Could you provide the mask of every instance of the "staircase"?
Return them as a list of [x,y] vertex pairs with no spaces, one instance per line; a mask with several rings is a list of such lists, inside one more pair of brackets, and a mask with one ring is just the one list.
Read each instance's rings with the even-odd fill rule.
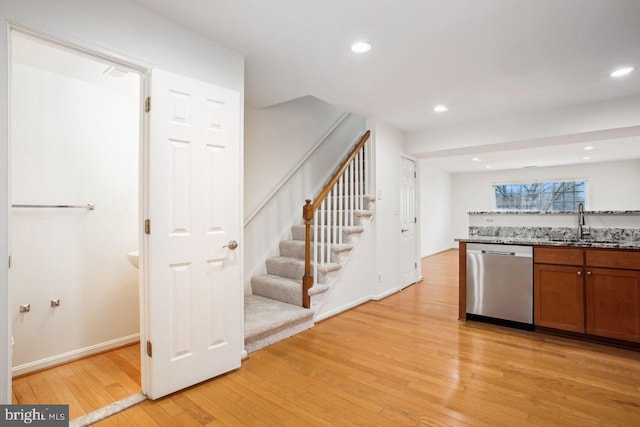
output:
[[[279,242],[279,255],[266,259],[266,273],[251,278],[252,295],[245,296],[245,350],[252,352],[313,327],[315,310],[326,292],[330,291],[330,286],[349,286],[336,281],[339,271],[350,257],[359,237],[365,230],[373,215],[372,209],[375,198],[365,194],[367,188],[365,166],[364,137],[349,157],[356,153],[355,159],[347,159],[329,183],[330,190],[317,203],[319,208],[313,217],[313,225],[308,221],[292,226],[290,239]],[[310,272],[312,286],[305,292],[302,279],[306,274],[306,268]],[[310,241],[306,242],[308,226]],[[303,307],[305,301],[309,301],[308,308]],[[346,175],[341,171],[347,167]],[[308,244],[310,254],[306,254]]]

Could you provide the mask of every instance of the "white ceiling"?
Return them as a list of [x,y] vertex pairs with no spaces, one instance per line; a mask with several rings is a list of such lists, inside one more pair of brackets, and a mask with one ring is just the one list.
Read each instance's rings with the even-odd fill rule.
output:
[[[640,159],[640,137],[635,136],[623,138],[606,139],[589,142],[534,147],[525,149],[486,151],[474,154],[470,153],[454,155],[436,156],[423,159],[425,163],[433,167],[453,173],[479,172],[536,167],[545,167],[636,159]],[[585,150],[585,147],[593,147],[589,150]]]
[[[358,114],[390,124],[410,136],[433,135],[460,135],[480,122],[516,123],[510,117],[534,117],[538,112],[560,110],[640,94],[640,0],[262,0],[132,0],[137,3],[220,44],[246,55],[246,104],[262,108],[309,94]],[[492,170],[640,158],[640,116],[634,135],[616,139],[575,143],[582,138],[569,138],[573,144],[547,138],[538,145],[514,150],[518,140],[531,139],[531,135],[511,135],[509,140],[493,138],[493,133],[472,133],[486,143],[457,154],[457,144],[441,137],[442,148],[430,150],[426,141],[421,148],[407,149],[439,168],[453,172],[481,171],[490,163]],[[14,60],[36,66],[53,63],[47,55],[23,45]],[[373,44],[373,51],[357,56],[349,50],[351,42],[364,39]],[[609,72],[621,65],[634,65],[639,69],[623,79],[611,79]],[[589,160],[583,160],[583,145],[597,145]],[[450,112],[437,114],[432,108],[440,102],[450,106]],[[79,66],[65,66],[56,72],[78,74]],[[482,162],[471,162],[471,157],[479,157]]]
[[[245,54],[246,60],[246,102],[259,108],[307,95],[311,95],[369,118],[379,119],[405,132],[507,114],[579,104],[614,98],[640,92],[640,71],[622,81],[612,82],[608,75],[617,66],[628,64],[640,65],[640,0],[317,0],[133,0],[138,3],[210,39]],[[349,51],[350,44],[357,40],[367,40],[374,46],[371,52],[358,56]],[[432,111],[437,102],[448,104],[450,112],[438,115]]]

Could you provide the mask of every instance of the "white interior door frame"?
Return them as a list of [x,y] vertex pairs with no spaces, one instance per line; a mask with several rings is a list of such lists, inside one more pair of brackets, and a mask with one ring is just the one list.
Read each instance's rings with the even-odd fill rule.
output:
[[9,249],[11,244],[9,231],[10,197],[9,177],[10,173],[9,136],[10,132],[9,123],[9,107],[10,103],[9,94],[9,41],[11,28],[9,21],[2,19],[0,33],[0,178],[0,242],[6,242],[0,245],[0,402],[4,404],[11,404],[11,388],[11,333],[12,327],[10,313],[10,307],[11,295],[9,283]]
[[[11,150],[10,131],[10,72],[11,32],[16,31],[22,32],[51,43],[71,49],[139,74],[141,79],[140,117],[139,196],[139,234],[141,266],[139,270],[140,290],[140,329],[141,343],[146,339],[148,327],[146,314],[148,309],[146,296],[148,285],[148,274],[145,261],[146,251],[146,241],[144,231],[144,218],[148,217],[149,196],[148,127],[148,114],[144,113],[145,100],[149,95],[149,86],[151,67],[140,60],[119,55],[86,42],[71,39],[62,35],[51,33],[0,17],[0,167],[0,200],[0,242],[7,242],[0,246],[0,344],[0,382],[0,404],[10,404],[12,399],[12,362],[11,333],[12,328],[11,317],[11,279],[10,272],[11,228],[10,217],[11,207],[10,154]],[[147,370],[147,358],[141,354],[142,392],[145,393]]]
[[402,153],[400,155],[400,162],[404,159],[412,161],[414,164],[415,177],[414,178],[414,214],[416,218],[415,226],[414,247],[414,261],[416,264],[414,283],[418,281],[422,278],[420,256],[420,223],[421,225],[420,216],[420,194],[418,174],[419,174],[419,168],[418,159],[412,156]]

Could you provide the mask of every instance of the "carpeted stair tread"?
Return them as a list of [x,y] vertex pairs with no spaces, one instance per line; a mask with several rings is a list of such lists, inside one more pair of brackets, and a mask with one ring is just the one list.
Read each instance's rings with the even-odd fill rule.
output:
[[[365,230],[363,226],[342,226],[343,242],[349,242],[351,235],[356,235],[361,233]],[[292,231],[292,240],[300,240],[304,241],[306,232],[305,225],[293,225],[291,229]],[[324,236],[329,236],[332,241],[333,236],[333,232],[332,230],[334,226],[329,227],[324,227],[326,235]],[[311,238],[313,239],[315,235],[315,227],[311,225]]]
[[[304,274],[305,240],[305,225],[293,225],[292,230],[292,239],[279,242],[280,256],[270,257],[265,261],[267,273],[251,277],[251,286],[253,294],[245,297],[245,349],[250,353],[301,332],[314,326],[313,320],[314,310],[302,308],[302,278]],[[354,224],[349,226],[322,226],[321,230],[325,241],[315,243],[316,247],[312,247],[312,257],[315,248],[320,258],[327,254],[330,247],[332,262],[319,265],[314,284],[309,290],[309,296],[316,296],[328,290],[328,274],[340,269],[342,264],[348,257],[348,252],[352,250],[359,234],[364,232],[364,226],[373,215],[374,196],[356,196],[352,194],[344,194],[339,197],[333,197],[333,203],[329,203],[335,210],[317,211],[318,221],[322,223],[348,222]],[[316,227],[311,226],[311,239],[316,233]],[[350,206],[355,207],[356,205],[365,209],[346,210]],[[312,261],[312,275],[315,268]]]
[[332,199],[330,196],[326,199],[331,199],[342,200],[342,201],[350,199],[355,197],[358,198],[362,197],[363,201],[368,202],[374,202],[376,201],[376,197],[371,195],[358,196],[348,195],[341,195],[343,196],[335,197],[335,195]]
[[[284,240],[279,243],[280,256],[304,259],[305,255],[305,240]],[[331,251],[332,257],[336,256],[342,253],[347,252],[353,249],[353,244],[343,243],[341,244],[331,244]],[[321,249],[321,244],[317,242],[318,250],[319,252]],[[313,244],[311,250],[313,255]]]
[[[271,257],[266,260],[267,273],[296,280],[301,279],[304,275],[304,260],[290,257],[277,256],[275,257]],[[324,276],[328,273],[339,270],[342,266],[337,263],[327,263],[318,266],[319,278],[317,282],[324,283]],[[312,263],[312,272],[313,270],[313,261]]]
[[[293,305],[302,306],[302,281],[269,274],[264,274],[251,277],[251,285],[253,294],[287,303]],[[329,286],[317,283],[309,290],[309,296],[317,295],[327,291]]]
[[[362,209],[358,209],[360,210],[353,210],[353,212],[354,216],[361,217],[370,217],[374,214],[372,210]],[[327,214],[331,214],[332,210],[318,210],[317,212],[316,210],[316,215],[320,214],[324,214],[324,216],[327,216]],[[352,211],[348,211],[336,210],[336,216],[347,213]]]
[[302,284],[301,280],[295,280],[280,276],[269,274],[263,274],[251,277],[251,286],[253,294],[295,305],[302,306]]
[[244,326],[245,348],[249,353],[313,327],[313,310],[307,309],[275,300],[254,295],[244,297]]
[[[350,212],[348,211],[336,211],[335,218],[331,211],[322,211],[318,210],[315,215],[318,217],[318,223],[322,224],[326,224],[330,223],[334,225],[347,222],[351,222],[351,218],[354,225],[361,225],[363,219],[370,218],[373,216],[373,211],[369,210],[354,210]],[[354,217],[349,216],[352,212]],[[314,223],[315,219],[311,222]]]
[[319,283],[315,283],[308,291],[309,296],[319,295],[320,294],[326,292],[329,288],[329,286],[324,284]]

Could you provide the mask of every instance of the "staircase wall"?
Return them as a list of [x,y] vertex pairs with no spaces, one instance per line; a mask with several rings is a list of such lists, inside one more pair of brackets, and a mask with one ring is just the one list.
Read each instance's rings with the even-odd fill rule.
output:
[[330,287],[325,293],[312,297],[312,306],[315,310],[314,321],[320,321],[370,300],[376,296],[371,293],[376,293],[376,270],[370,267],[375,263],[376,255],[375,234],[374,230],[376,218],[375,213],[372,220],[365,220],[365,230],[353,242],[353,248],[344,262],[341,269],[331,278]]
[[[245,127],[245,213],[251,213],[318,141],[345,112],[310,96],[265,109],[247,109]],[[355,115],[349,115],[281,190],[244,229],[244,259],[245,295],[251,294],[250,277],[266,272],[264,261],[269,257],[278,255],[279,241],[290,238],[291,226],[300,222],[305,197],[312,197],[317,194],[337,166],[337,159],[343,159],[365,131],[365,119]],[[304,135],[300,129],[308,129]]]

